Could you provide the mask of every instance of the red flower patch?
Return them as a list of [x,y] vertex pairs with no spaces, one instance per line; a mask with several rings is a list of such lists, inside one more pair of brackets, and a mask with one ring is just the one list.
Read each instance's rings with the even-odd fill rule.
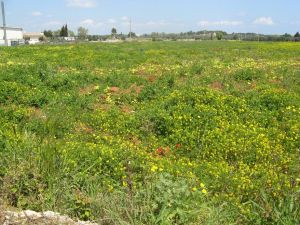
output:
[[155,154],[159,156],[165,156],[169,154],[170,152],[170,148],[169,147],[163,148],[164,147],[160,147],[155,150]]
[[183,146],[180,144],[176,144],[175,147],[177,149],[181,148]]

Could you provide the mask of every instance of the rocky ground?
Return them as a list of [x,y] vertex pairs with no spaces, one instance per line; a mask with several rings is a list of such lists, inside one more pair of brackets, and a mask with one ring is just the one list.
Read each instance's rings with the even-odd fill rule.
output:
[[0,224],[3,225],[97,225],[97,223],[88,222],[82,221],[75,221],[70,218],[67,216],[61,215],[57,213],[49,211],[41,213],[28,210],[20,212],[6,211],[0,211]]

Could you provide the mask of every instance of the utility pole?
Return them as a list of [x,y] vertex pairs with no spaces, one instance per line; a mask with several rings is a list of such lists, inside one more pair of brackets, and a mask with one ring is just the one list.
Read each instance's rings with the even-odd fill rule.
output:
[[3,28],[4,36],[3,38],[5,42],[5,46],[8,46],[7,34],[6,30],[6,26],[5,13],[4,3],[5,2],[1,1],[2,14],[3,24]]

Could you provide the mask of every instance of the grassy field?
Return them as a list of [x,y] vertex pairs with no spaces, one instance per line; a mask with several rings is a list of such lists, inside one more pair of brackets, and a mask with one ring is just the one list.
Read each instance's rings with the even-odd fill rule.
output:
[[300,43],[210,42],[176,42],[97,44],[80,44],[76,45],[0,48],[0,207],[14,207],[19,209],[54,210],[82,220],[93,220],[103,224],[300,224]]

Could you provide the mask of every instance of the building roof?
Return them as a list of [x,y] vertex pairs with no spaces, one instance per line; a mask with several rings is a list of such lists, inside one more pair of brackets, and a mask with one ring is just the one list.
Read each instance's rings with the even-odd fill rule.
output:
[[44,36],[44,34],[39,32],[24,32],[24,36],[27,37],[39,37]]
[[[24,31],[22,30],[24,29],[20,28],[6,27],[5,27],[7,31],[8,30],[20,31]],[[1,26],[0,29],[1,30],[3,30],[5,28]]]

